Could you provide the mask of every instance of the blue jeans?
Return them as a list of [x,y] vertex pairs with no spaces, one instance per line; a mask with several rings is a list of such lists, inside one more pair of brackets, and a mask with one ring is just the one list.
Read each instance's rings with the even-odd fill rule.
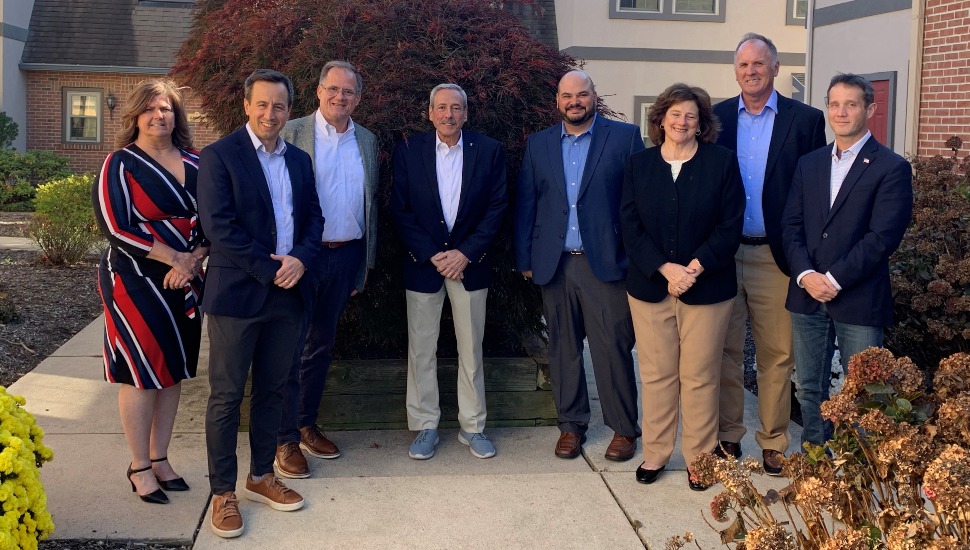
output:
[[831,361],[833,345],[833,336],[837,336],[843,369],[847,376],[849,358],[869,347],[883,347],[883,328],[837,322],[829,316],[826,306],[822,304],[813,314],[791,313],[793,346],[797,388],[797,398],[799,402],[803,421],[802,441],[820,445],[831,437],[832,429],[831,423],[822,419],[820,411],[820,404],[828,399],[831,380]]

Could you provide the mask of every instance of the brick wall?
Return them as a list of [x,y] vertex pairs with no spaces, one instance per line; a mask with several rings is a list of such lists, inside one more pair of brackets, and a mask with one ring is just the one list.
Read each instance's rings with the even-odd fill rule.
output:
[[[26,133],[28,150],[46,150],[70,158],[72,169],[81,172],[95,171],[99,169],[107,154],[115,149],[114,138],[118,130],[125,99],[132,88],[142,80],[160,75],[83,72],[65,72],[27,71],[27,126]],[[83,144],[65,143],[63,92],[64,88],[91,88],[103,90],[103,97],[107,98],[110,91],[116,97],[117,103],[113,115],[103,106],[102,142],[98,144]],[[219,134],[198,120],[202,112],[199,100],[190,93],[186,98],[194,144],[199,149],[219,138]]]
[[963,157],[970,148],[970,0],[927,0],[923,46],[923,56],[918,137],[918,156],[952,155],[952,151],[944,146],[945,141],[955,134],[964,140]]

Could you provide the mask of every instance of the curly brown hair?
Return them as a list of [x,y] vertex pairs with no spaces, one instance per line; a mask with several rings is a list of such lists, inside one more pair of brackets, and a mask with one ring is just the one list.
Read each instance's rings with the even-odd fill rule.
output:
[[130,91],[125,101],[119,130],[116,135],[115,142],[116,147],[122,148],[134,142],[138,136],[137,119],[156,96],[162,96],[168,99],[173,110],[175,125],[171,136],[173,144],[177,147],[183,149],[192,148],[192,139],[182,96],[180,89],[169,79],[152,79],[140,82]]
[[692,101],[698,106],[699,128],[699,134],[696,139],[702,143],[714,143],[717,139],[721,128],[719,120],[713,111],[709,94],[701,88],[692,86],[682,83],[675,83],[664,90],[650,107],[647,114],[648,136],[653,143],[658,146],[664,142],[665,138],[664,132],[661,126],[666,113],[673,105],[686,101]]

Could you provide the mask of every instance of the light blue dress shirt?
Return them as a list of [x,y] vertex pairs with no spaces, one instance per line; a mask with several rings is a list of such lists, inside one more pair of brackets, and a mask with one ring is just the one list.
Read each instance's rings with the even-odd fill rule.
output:
[[286,148],[285,141],[278,137],[275,150],[271,152],[266,149],[247,123],[246,128],[249,133],[270,192],[273,207],[277,239],[275,254],[280,255],[289,254],[293,247],[293,238],[294,228],[292,186],[284,155]]
[[564,251],[583,251],[583,246],[579,228],[577,208],[578,196],[592,137],[591,132],[595,124],[598,115],[594,115],[591,125],[585,132],[577,136],[572,135],[567,132],[563,123],[561,137],[561,146],[567,198],[569,205],[569,210],[564,247]]
[[743,236],[766,236],[762,198],[768,152],[771,139],[773,126],[777,110],[778,97],[777,92],[773,90],[760,114],[753,114],[747,111],[743,99],[739,98],[737,133],[737,156],[745,190],[746,204],[743,225]]

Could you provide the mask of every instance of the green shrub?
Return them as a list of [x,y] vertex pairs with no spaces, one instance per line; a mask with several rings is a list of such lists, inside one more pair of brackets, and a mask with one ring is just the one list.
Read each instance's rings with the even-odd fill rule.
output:
[[24,180],[17,180],[10,182],[0,182],[0,211],[15,212],[27,212],[33,210],[33,201],[36,191],[35,186]]
[[896,321],[887,333],[887,347],[900,356],[908,356],[931,374],[942,358],[961,351],[970,351],[970,179],[967,175],[970,161],[963,159],[959,170],[954,170],[959,161],[937,156],[933,158],[911,158],[914,169],[914,199],[913,220],[899,248],[891,258],[890,264]]
[[8,149],[12,148],[12,145],[19,133],[19,128],[15,121],[4,112],[0,110],[0,149]]
[[53,180],[67,177],[72,173],[68,167],[69,159],[57,155],[48,151],[34,151],[26,153],[21,153],[11,150],[0,150],[0,210],[7,211],[30,211],[34,208],[32,202],[37,186]]
[[92,175],[73,175],[68,177],[52,181],[38,187],[35,202],[36,212],[28,228],[28,235],[37,242],[49,263],[56,265],[69,265],[79,262],[101,238],[93,213],[90,196],[93,180]]

